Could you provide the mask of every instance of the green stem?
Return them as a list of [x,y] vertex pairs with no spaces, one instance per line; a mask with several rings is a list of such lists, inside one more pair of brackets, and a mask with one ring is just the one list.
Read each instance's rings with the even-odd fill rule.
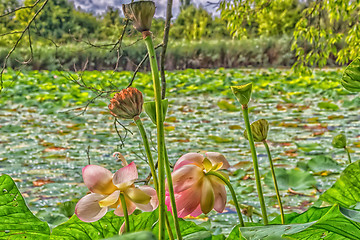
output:
[[221,179],[228,187],[231,193],[235,206],[237,212],[241,227],[244,227],[244,223],[241,212],[236,195],[236,194],[231,184],[230,185],[230,181],[221,174],[217,172],[213,171],[211,171],[206,174],[208,175],[213,175]]
[[[151,171],[151,174],[153,178],[156,191],[157,191],[158,197],[159,199],[159,184],[153,159],[150,148],[150,145],[148,140],[147,135],[142,122],[140,118],[139,117],[135,117],[134,120],[140,132],[142,137],[145,150],[148,160]],[[174,239],[169,221],[167,216],[166,214],[165,224],[166,222],[166,227],[170,240]],[[182,238],[178,239],[180,240]]]
[[263,142],[263,143],[266,149],[270,165],[275,190],[278,202],[281,215],[281,220],[282,224],[285,224],[285,220],[283,208],[280,193],[279,195],[279,191],[276,177],[275,173],[272,159],[269,147],[265,139]]
[[159,192],[159,240],[165,239],[165,230],[164,232],[165,224],[165,215],[166,211],[165,198],[165,172],[164,165],[165,167],[164,150],[164,128],[162,120],[163,119],[163,115],[161,99],[161,86],[160,84],[158,67],[154,47],[151,36],[151,32],[142,32],[149,55],[149,59],[152,73],[154,92],[156,105],[157,145],[158,151],[158,160]]
[[253,137],[251,130],[249,118],[248,113],[248,108],[247,104],[242,106],[243,111],[244,119],[247,132],[248,136],[249,143],[251,151],[253,161],[255,178],[256,179],[256,183],[258,195],[261,207],[262,216],[263,216],[264,225],[268,225],[268,221],[267,214],[265,204],[261,183],[259,170],[257,156],[255,147]]
[[159,192],[159,184],[153,159],[149,143],[146,132],[144,128],[143,124],[140,118],[139,117],[135,117],[134,120],[140,132],[142,137],[145,150],[149,164],[151,172],[151,174],[153,178],[156,191]]
[[349,150],[347,147],[344,147],[346,152],[347,152],[348,158],[349,163],[351,164],[352,160],[351,162],[351,158]]
[[178,240],[182,240],[182,234],[181,236],[180,226],[178,220],[176,204],[173,186],[172,180],[171,173],[170,165],[166,149],[164,146],[165,159],[166,165],[165,163],[165,168],[167,177],[168,189],[170,197],[173,220],[174,220],[175,227],[177,238]]
[[123,210],[125,221],[125,232],[128,233],[130,232],[129,220],[129,216],[128,215],[126,203],[124,195],[121,193],[120,192],[120,197],[121,203]]

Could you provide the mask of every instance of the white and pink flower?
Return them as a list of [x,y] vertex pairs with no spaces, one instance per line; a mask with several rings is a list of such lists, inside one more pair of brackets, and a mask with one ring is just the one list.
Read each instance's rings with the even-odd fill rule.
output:
[[114,213],[119,216],[124,216],[123,210],[120,199],[120,194],[124,194],[128,215],[132,214],[136,208],[145,211],[152,211],[158,207],[158,200],[156,192],[153,188],[146,186],[135,187],[134,183],[138,176],[136,165],[133,162],[128,165],[120,169],[114,174],[113,174],[108,170],[100,166],[94,165],[89,165],[83,168],[82,173],[84,182],[90,191],[91,193],[80,199],[75,208],[75,213],[79,219],[85,222],[93,222],[102,218],[107,212],[108,208],[115,208]]

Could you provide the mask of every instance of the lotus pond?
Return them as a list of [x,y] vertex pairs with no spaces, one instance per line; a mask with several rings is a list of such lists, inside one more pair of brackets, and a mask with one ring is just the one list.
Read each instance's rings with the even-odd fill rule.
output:
[[[354,160],[360,159],[359,119],[360,98],[342,88],[340,82],[342,69],[319,70],[311,77],[299,77],[286,70],[224,70],[190,70],[167,72],[169,108],[166,116],[165,127],[169,159],[173,163],[186,152],[222,152],[231,164],[229,175],[247,222],[258,222],[260,211],[252,167],[251,155],[247,140],[243,137],[244,127],[240,106],[234,99],[229,87],[253,81],[254,86],[252,100],[249,105],[251,122],[263,118],[270,122],[269,143],[275,165],[285,213],[303,212],[311,206],[316,204],[321,193],[330,188],[348,164],[346,151],[332,147],[331,140],[339,133],[345,134]],[[4,77],[5,88],[0,97],[0,173],[9,175],[14,179],[30,209],[53,227],[69,219],[63,206],[69,201],[75,202],[88,192],[82,180],[81,169],[89,163],[103,166],[114,172],[122,166],[112,157],[112,152],[121,152],[129,162],[133,161],[137,164],[142,180],[150,173],[141,144],[141,137],[132,121],[121,122],[129,131],[117,124],[118,131],[123,140],[121,141],[107,107],[110,97],[96,99],[85,108],[87,104],[96,94],[73,83],[67,72],[41,72],[33,71],[18,73],[9,69]],[[238,218],[229,193],[226,211],[220,214],[213,211],[192,220],[216,234],[229,234]],[[132,76],[132,72],[84,72],[83,79],[89,86],[105,89],[125,88]],[[269,162],[263,144],[257,144],[260,172],[263,179],[265,197],[269,218],[273,219],[279,215],[279,211],[269,168]],[[132,85],[145,93],[145,99],[151,100],[153,94],[150,75],[139,73]],[[142,118],[151,140],[154,156],[156,156],[156,128],[144,113]]]

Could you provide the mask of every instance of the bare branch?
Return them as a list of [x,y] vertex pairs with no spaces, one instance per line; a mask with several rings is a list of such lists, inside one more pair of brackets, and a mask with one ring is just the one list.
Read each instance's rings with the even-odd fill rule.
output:
[[[148,53],[146,53],[146,54],[139,64],[137,66],[134,72],[133,76],[128,85],[127,88],[131,86],[135,78],[137,73],[141,67],[143,63],[147,60],[148,56]],[[155,47],[155,51],[158,48],[163,46],[163,43],[161,43]]]
[[4,17],[16,12],[17,11],[24,9],[31,9],[35,7],[41,0],[37,0],[33,5],[27,6],[23,6],[10,11],[2,15],[0,15],[0,18]]
[[162,51],[160,55],[160,65],[161,85],[161,93],[162,99],[165,99],[166,89],[165,69],[165,60],[167,47],[169,35],[170,26],[170,22],[172,17],[172,5],[173,1],[171,0],[167,0],[166,18],[165,23]]
[[[3,74],[6,68],[8,60],[19,44],[26,32],[27,30],[28,32],[31,25],[39,14],[42,11],[49,0],[45,0],[41,7],[38,10],[33,16],[32,18],[24,29],[21,33],[20,37],[18,38],[13,47],[8,53],[4,60],[3,67],[0,73],[0,92],[2,91],[3,87]],[[29,39],[30,43],[32,42]]]

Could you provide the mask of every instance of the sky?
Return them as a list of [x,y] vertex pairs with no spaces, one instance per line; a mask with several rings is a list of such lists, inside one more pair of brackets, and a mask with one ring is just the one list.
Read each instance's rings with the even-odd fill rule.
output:
[[[84,10],[93,12],[97,14],[100,14],[106,11],[107,7],[110,6],[121,9],[122,4],[131,2],[131,0],[69,0],[73,1],[76,7],[80,7]],[[167,0],[154,0],[156,7],[155,17],[161,17],[165,18],[166,4]],[[215,10],[213,6],[209,6],[207,2],[217,2],[217,0],[193,0],[192,2],[196,5],[201,5],[207,9],[211,13],[215,14]],[[173,0],[173,15],[176,17],[180,10],[180,0]]]

